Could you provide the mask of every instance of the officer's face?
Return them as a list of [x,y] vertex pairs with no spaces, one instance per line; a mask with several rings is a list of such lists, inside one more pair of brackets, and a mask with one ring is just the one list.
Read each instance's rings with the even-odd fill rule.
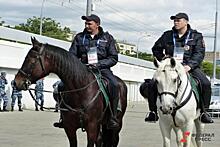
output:
[[85,27],[88,32],[93,33],[97,32],[99,25],[100,24],[98,24],[94,21],[88,21],[88,19],[85,23]]
[[179,19],[174,19],[174,26],[176,30],[180,30],[186,27],[187,27],[188,21],[183,18]]

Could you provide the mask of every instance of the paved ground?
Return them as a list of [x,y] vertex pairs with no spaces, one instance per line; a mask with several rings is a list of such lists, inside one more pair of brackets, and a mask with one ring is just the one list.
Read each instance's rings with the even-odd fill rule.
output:
[[[0,147],[68,147],[68,142],[64,130],[55,128],[52,127],[53,122],[59,119],[59,114],[51,111],[37,112],[30,110],[26,110],[23,112],[0,112]],[[145,124],[143,120],[145,115],[145,105],[141,104],[129,104],[124,120],[124,125],[120,135],[120,142],[119,147],[162,147],[162,138],[160,132],[158,123],[152,124],[146,123]],[[204,147],[220,147],[220,119],[215,119],[215,124],[207,125],[204,133],[213,135],[215,136],[209,137],[210,141],[205,141]],[[79,130],[78,133],[78,143],[80,147],[86,146],[86,135]],[[172,147],[176,145],[174,139],[172,139]],[[174,138],[174,134],[172,134],[172,138]],[[205,138],[208,139],[208,137]]]

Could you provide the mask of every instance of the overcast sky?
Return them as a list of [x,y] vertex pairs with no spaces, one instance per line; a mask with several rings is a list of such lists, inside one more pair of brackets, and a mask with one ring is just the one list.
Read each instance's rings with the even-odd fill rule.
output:
[[[203,33],[206,45],[208,51],[213,51],[214,33],[215,24],[216,0],[93,0],[95,5],[95,9],[92,13],[99,15],[101,19],[101,24],[105,31],[109,31],[116,39],[123,40],[138,45],[140,50],[143,51],[151,52],[151,48],[156,40],[161,36],[163,32],[172,28],[173,22],[169,19],[171,15],[174,15],[179,12],[184,12],[188,14],[190,20],[189,22],[192,28],[197,30]],[[81,16],[86,14],[86,0],[45,0],[43,11],[43,16],[52,18],[61,23],[62,27],[66,26],[71,28],[71,30],[79,32],[83,30],[84,26],[84,21],[81,20]],[[32,18],[34,16],[40,17],[40,13],[43,0],[0,0],[0,14],[1,20],[5,21],[9,25],[16,25],[21,23],[25,23],[28,18]],[[220,51],[220,18],[219,13],[218,22],[218,45],[217,51]],[[218,2],[218,8],[220,8],[220,2]]]

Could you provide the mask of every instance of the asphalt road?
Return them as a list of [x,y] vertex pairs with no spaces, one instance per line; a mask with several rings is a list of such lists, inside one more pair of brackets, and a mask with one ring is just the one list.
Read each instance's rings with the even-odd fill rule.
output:
[[[52,111],[37,112],[32,110],[24,110],[24,112],[20,112],[16,111],[12,112],[0,112],[0,147],[68,147],[68,140],[63,129],[59,129],[52,126],[53,122],[57,121],[59,117],[59,114]],[[159,123],[145,123],[144,120],[146,107],[145,104],[129,104],[124,120],[124,125],[122,130],[120,134],[120,140],[119,147],[162,147],[162,138],[159,127]],[[215,123],[210,125],[206,125],[204,133],[205,137],[204,147],[220,147],[220,119],[215,119]],[[81,132],[80,128],[77,133],[78,135],[78,145],[81,147],[86,146],[86,134]],[[174,133],[172,133],[172,147],[176,146]],[[211,137],[207,137],[207,135],[211,135]]]

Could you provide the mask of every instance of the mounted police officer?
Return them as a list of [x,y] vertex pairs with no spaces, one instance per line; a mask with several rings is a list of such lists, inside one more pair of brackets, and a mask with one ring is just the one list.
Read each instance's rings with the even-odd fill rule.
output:
[[[108,122],[108,127],[114,129],[120,127],[116,118],[117,112],[117,107],[119,98],[118,94],[118,90],[119,86],[115,76],[113,74],[110,68],[115,65],[118,61],[118,53],[116,49],[115,41],[112,35],[111,36],[108,32],[104,32],[102,27],[100,25],[101,22],[99,17],[93,14],[89,16],[82,16],[81,19],[85,20],[85,28],[83,32],[77,34],[75,37],[69,50],[70,53],[76,56],[80,59],[82,63],[87,64],[91,64],[93,65],[100,70],[102,76],[108,79],[112,88],[111,87],[112,92],[110,92],[110,98],[112,102],[112,112],[113,112]],[[54,126],[59,127],[59,123],[55,123]]]
[[22,91],[21,90],[17,90],[15,83],[15,82],[13,79],[11,82],[12,89],[12,93],[11,98],[12,98],[11,107],[11,111],[14,111],[14,107],[16,99],[17,99],[18,103],[19,112],[20,110],[22,112],[23,111],[21,107],[22,107],[21,98],[22,100]]
[[[167,56],[175,57],[177,60],[181,60],[186,72],[188,72],[201,83],[201,88],[202,101],[201,110],[201,114],[200,118],[202,123],[214,123],[210,116],[206,113],[206,109],[208,109],[210,104],[211,94],[211,84],[204,73],[201,71],[200,66],[204,58],[205,52],[205,47],[203,38],[202,34],[197,31],[192,29],[188,23],[189,19],[188,15],[184,13],[179,13],[174,16],[171,16],[170,19],[174,21],[174,26],[171,30],[164,32],[162,36],[156,41],[152,49],[153,55],[160,61]],[[158,120],[156,103],[157,93],[158,92],[154,92],[148,97],[149,101],[149,107],[151,112],[149,114],[144,120],[148,122]],[[155,83],[152,81],[150,81],[150,87],[155,87]]]
[[5,91],[5,85],[9,84],[8,83],[7,79],[6,78],[6,72],[1,72],[0,79],[0,111],[2,111],[1,106],[2,98],[4,102],[3,105],[3,111],[9,111],[6,109],[8,102],[8,98]]
[[35,107],[35,111],[39,111],[38,107],[39,101],[40,100],[41,101],[40,106],[40,110],[43,111],[45,110],[43,110],[44,100],[44,96],[43,92],[44,86],[43,78],[41,79],[40,79],[36,82],[35,91],[36,98]]

